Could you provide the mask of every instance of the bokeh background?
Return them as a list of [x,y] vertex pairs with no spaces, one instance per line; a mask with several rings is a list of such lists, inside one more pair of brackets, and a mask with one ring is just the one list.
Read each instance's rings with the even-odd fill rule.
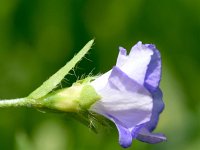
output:
[[[79,51],[86,42],[93,38],[96,38],[95,44],[90,52],[84,60],[76,67],[74,75],[67,77],[69,85],[83,74],[88,75],[91,71],[95,74],[109,70],[115,63],[118,52],[118,47],[123,46],[129,50],[134,44],[140,40],[144,43],[154,43],[161,52],[163,65],[163,75],[161,85],[164,95],[164,99],[166,106],[164,111],[161,116],[158,127],[155,132],[164,132],[168,138],[168,141],[157,145],[151,145],[136,141],[134,141],[130,149],[135,150],[160,150],[175,150],[179,149],[184,150],[195,150],[200,149],[200,78],[200,50],[199,46],[200,40],[200,1],[196,0],[103,0],[96,1],[91,0],[0,0],[0,98],[3,99],[22,97],[26,96],[63,65]],[[104,130],[95,135],[89,128],[74,120],[62,114],[46,113],[35,110],[25,108],[21,109],[14,108],[6,109],[0,109],[0,149],[3,150],[108,150],[118,150],[122,149],[118,143],[118,135],[117,131],[114,127],[108,130]]]

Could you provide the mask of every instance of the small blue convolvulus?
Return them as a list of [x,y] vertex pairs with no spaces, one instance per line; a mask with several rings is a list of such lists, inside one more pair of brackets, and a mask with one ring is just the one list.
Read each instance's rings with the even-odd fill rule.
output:
[[165,106],[162,100],[162,93],[159,87],[161,76],[161,58],[159,52],[154,45],[150,44],[143,44],[139,41],[131,50],[129,55],[126,54],[126,50],[124,48],[120,47],[119,53],[116,65],[111,70],[94,80],[91,84],[95,89],[97,93],[101,96],[101,99],[94,103],[89,109],[104,116],[114,122],[119,132],[119,142],[122,147],[128,147],[132,144],[132,139],[137,139],[149,143],[157,143],[166,140],[165,136],[161,134],[157,134],[151,133],[155,128],[158,122],[159,116]]

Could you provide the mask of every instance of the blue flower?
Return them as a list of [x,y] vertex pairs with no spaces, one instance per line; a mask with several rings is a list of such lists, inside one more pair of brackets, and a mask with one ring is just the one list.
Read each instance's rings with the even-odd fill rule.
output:
[[125,148],[131,145],[133,139],[137,139],[144,142],[151,143],[156,143],[161,142],[166,140],[165,135],[152,133],[152,131],[156,128],[160,114],[164,108],[164,104],[162,100],[162,93],[159,87],[161,76],[161,58],[159,52],[154,45],[150,44],[142,44],[142,42],[138,42],[131,50],[128,56],[125,49],[121,47],[119,49],[119,53],[116,65],[111,70],[104,74],[99,77],[91,83],[97,92],[101,97],[101,99],[93,104],[90,108],[91,111],[95,112],[104,116],[114,122],[119,132],[119,142],[121,146]]

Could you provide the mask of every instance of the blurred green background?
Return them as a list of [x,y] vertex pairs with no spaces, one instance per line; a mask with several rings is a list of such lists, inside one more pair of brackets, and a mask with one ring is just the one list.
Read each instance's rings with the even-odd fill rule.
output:
[[[86,42],[93,38],[96,39],[94,47],[83,61],[78,66],[75,70],[76,76],[69,76],[67,84],[71,84],[75,80],[83,74],[88,75],[93,69],[93,74],[102,73],[110,69],[115,63],[118,52],[118,47],[123,46],[129,50],[136,42],[140,40],[144,43],[154,43],[161,52],[163,64],[163,75],[161,85],[164,95],[164,99],[166,106],[164,111],[161,116],[159,124],[156,131],[165,133],[169,141],[155,145],[151,145],[136,141],[134,141],[130,149],[135,150],[160,150],[175,150],[179,149],[184,150],[195,150],[200,149],[200,79],[200,50],[199,45],[200,41],[200,1],[196,0],[105,0],[93,1],[95,0],[0,0],[0,7],[0,98],[3,99],[22,97],[26,96],[39,85],[62,66],[79,51]],[[10,108],[12,109],[0,109],[0,150],[91,150],[116,150],[121,149],[118,143],[118,134],[116,129],[114,128],[95,134],[90,129],[78,122],[64,115],[51,113],[43,113],[35,110]]]

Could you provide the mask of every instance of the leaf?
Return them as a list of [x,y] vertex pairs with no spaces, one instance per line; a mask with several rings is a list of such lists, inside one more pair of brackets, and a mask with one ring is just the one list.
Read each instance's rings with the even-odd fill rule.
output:
[[78,54],[73,57],[69,62],[54,74],[39,87],[35,90],[28,96],[29,98],[38,99],[44,96],[53,90],[62,80],[68,73],[85,55],[91,48],[91,47],[93,44],[94,40],[91,40],[80,50]]

